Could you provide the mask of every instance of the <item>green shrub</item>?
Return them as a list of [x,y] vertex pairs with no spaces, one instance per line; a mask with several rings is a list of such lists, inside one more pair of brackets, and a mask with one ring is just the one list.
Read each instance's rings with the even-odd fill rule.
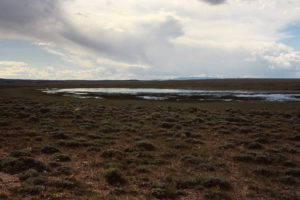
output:
[[177,155],[176,151],[171,151],[173,150],[169,151],[168,151],[160,155],[165,158],[170,158],[178,156]]
[[269,177],[273,176],[277,174],[276,172],[270,169],[262,168],[258,168],[254,170],[254,173],[261,176]]
[[223,189],[227,190],[232,189],[232,188],[229,182],[221,178],[212,176],[206,176],[208,177],[203,177],[202,182],[203,186],[210,188],[211,187],[215,187],[219,186],[222,190]]
[[263,147],[260,143],[256,142],[252,142],[248,144],[247,147],[249,149],[262,149]]
[[221,148],[226,149],[234,149],[236,145],[236,143],[232,142],[226,142],[225,144],[221,146]]
[[280,176],[280,181],[285,184],[289,185],[293,185],[297,183],[295,182],[297,182],[295,178],[291,176],[282,176],[281,178]]
[[138,173],[150,173],[150,170],[145,166],[138,166],[135,171]]
[[282,163],[284,165],[282,166],[289,167],[296,167],[297,165],[294,161],[290,160],[287,160]]
[[55,139],[65,139],[69,138],[66,134],[59,132],[54,132],[53,134],[52,132],[52,137]]
[[111,157],[122,158],[123,156],[123,152],[122,152],[118,150],[113,149],[109,149],[104,151],[103,151],[101,155],[102,157],[107,158],[113,158]]
[[216,190],[206,190],[204,194],[204,197],[208,199],[219,200],[231,200],[232,198],[226,193],[222,191]]
[[70,148],[76,148],[82,146],[82,143],[77,141],[72,140],[68,141],[70,140],[66,141],[61,141],[60,140],[59,145]]
[[44,177],[42,176],[38,176],[36,177],[30,177],[26,179],[26,183],[28,183],[30,185],[44,185],[47,181],[48,180]]
[[290,138],[290,140],[295,141],[300,141],[300,134],[296,134],[296,135]]
[[64,188],[71,189],[79,186],[79,182],[72,178],[62,178],[61,180],[57,180],[49,182],[48,185],[53,187],[60,188]]
[[25,170],[23,164],[19,159],[11,157],[3,157],[5,158],[0,158],[0,171],[11,174],[15,174]]
[[174,187],[166,185],[161,185],[157,187],[156,187],[151,190],[151,195],[155,197],[156,198],[160,199],[164,199],[168,198],[169,199],[173,199],[177,197],[178,195],[178,191]]
[[272,162],[269,157],[268,157],[264,155],[257,155],[254,160],[253,162],[257,163],[258,164],[267,164],[267,165],[272,163]]
[[91,139],[100,139],[103,137],[101,135],[95,134],[89,134],[87,137]]
[[163,128],[169,129],[173,127],[174,125],[174,123],[165,122],[161,123],[160,127],[161,126]]
[[120,187],[116,187],[118,188],[114,188],[110,193],[112,195],[118,195],[118,196],[126,194],[127,192],[124,188]]
[[27,169],[33,168],[40,172],[44,171],[46,168],[46,167],[44,163],[40,161],[30,157],[21,157],[17,159],[20,160],[23,164],[26,170]]
[[139,150],[150,151],[154,151],[156,149],[154,145],[150,142],[145,140],[141,140],[143,141],[139,141],[135,143],[133,148]]
[[39,172],[37,170],[33,169],[29,169],[25,171],[18,175],[20,181],[23,181],[31,177],[35,177],[39,176]]
[[58,167],[56,170],[56,174],[59,175],[68,175],[66,176],[71,175],[71,168],[66,166],[60,166],[62,167]]
[[54,161],[50,161],[48,164],[49,166],[55,168],[61,166],[61,163]]
[[23,185],[11,188],[10,190],[14,192],[15,192],[25,195],[36,195],[40,193],[41,189],[41,188],[34,185],[23,184]]
[[253,155],[247,154],[240,154],[242,155],[237,155],[232,158],[236,161],[247,162],[252,162],[256,159],[255,158]]
[[41,151],[46,154],[52,154],[60,152],[59,149],[56,148],[56,147],[48,145],[47,145],[43,147]]
[[201,183],[201,179],[197,177],[177,177],[170,175],[166,177],[166,182],[167,180],[168,184],[173,185],[178,189],[185,189],[194,187],[200,184]]
[[205,171],[215,171],[215,167],[211,164],[213,163],[207,162],[206,163],[202,163],[198,165],[197,164],[197,169]]
[[174,142],[173,142],[172,146],[173,148],[182,150],[186,149],[190,148],[188,147],[190,146],[185,143],[180,141],[176,141]]
[[31,152],[31,150],[29,149],[23,149],[21,150],[15,150],[10,153],[10,157],[11,156],[16,158],[21,157],[27,156],[26,157],[30,156]]
[[60,162],[66,162],[71,160],[69,155],[60,153],[56,153],[52,156],[53,160]]
[[286,175],[288,175],[296,177],[300,177],[300,168],[289,168],[291,169],[287,169],[285,172]]
[[18,158],[8,157],[3,157],[5,158],[0,158],[0,171],[2,171],[10,174],[14,174],[19,173],[31,168],[35,169],[40,172],[46,169],[46,168],[45,164],[40,161],[30,157],[22,157]]
[[107,182],[108,183],[111,185],[125,184],[126,182],[126,180],[124,179],[120,170],[116,168],[110,168],[106,170],[105,169],[104,175]]
[[114,168],[123,169],[124,167],[121,163],[112,161],[107,163],[106,162],[105,167],[106,169],[110,168]]
[[201,140],[192,138],[188,138],[184,140],[184,142],[192,144],[203,144],[205,143]]
[[183,157],[182,155],[181,161],[186,165],[197,165],[201,163],[205,162],[204,159],[202,159],[198,157],[191,155],[184,155]]
[[286,161],[287,159],[285,155],[278,153],[274,154],[271,154],[269,157],[270,163],[282,163]]

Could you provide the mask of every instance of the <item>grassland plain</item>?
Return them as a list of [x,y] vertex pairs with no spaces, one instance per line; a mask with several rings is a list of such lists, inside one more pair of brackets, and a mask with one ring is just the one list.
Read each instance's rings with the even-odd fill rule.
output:
[[[98,100],[94,99],[81,99],[41,93],[38,89],[49,87],[148,87],[175,88],[173,82],[154,82],[150,83],[137,81],[85,82],[64,83],[60,82],[6,82],[0,83],[0,199],[72,199],[89,200],[162,199],[189,199],[193,200],[204,199],[251,199],[298,200],[300,196],[299,178],[300,174],[300,103],[296,102],[200,102],[152,101],[125,99]],[[215,89],[295,90],[299,89],[299,80],[256,80],[263,85],[252,84],[252,80],[231,80],[220,83],[209,80],[211,82],[192,81],[189,85],[186,81],[178,82],[177,87],[184,88]]]

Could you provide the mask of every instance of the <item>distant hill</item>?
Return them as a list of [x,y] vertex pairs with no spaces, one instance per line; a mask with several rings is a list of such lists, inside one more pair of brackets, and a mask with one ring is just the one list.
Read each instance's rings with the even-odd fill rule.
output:
[[185,89],[192,89],[215,90],[238,90],[261,91],[295,91],[299,92],[300,88],[300,79],[236,79],[225,79],[221,78],[201,77],[181,77],[171,80],[52,80],[29,80],[7,79],[0,79],[0,88],[15,87],[20,87],[55,88],[80,88],[84,87],[89,88],[97,88],[95,87],[104,88],[152,88]]
[[179,78],[171,79],[169,80],[198,80],[213,79],[218,79],[220,78],[212,77],[177,77]]

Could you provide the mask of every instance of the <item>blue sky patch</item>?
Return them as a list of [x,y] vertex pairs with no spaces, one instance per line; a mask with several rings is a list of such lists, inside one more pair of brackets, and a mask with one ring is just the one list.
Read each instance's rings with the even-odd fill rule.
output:
[[5,61],[14,61],[25,62],[31,65],[38,67],[55,66],[64,64],[65,62],[60,56],[52,54],[48,52],[40,46],[34,44],[30,42],[21,40],[6,40],[2,39],[4,40],[0,40],[0,60]]
[[284,30],[286,31],[283,31],[287,33],[292,36],[290,37],[282,40],[280,41],[287,45],[293,47],[295,50],[300,51],[300,24],[298,24],[296,25],[291,26]]

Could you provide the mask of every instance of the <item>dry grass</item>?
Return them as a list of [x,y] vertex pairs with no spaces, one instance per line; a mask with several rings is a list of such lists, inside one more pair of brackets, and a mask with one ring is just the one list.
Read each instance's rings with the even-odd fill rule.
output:
[[[25,156],[38,160],[45,164],[46,169],[37,173],[37,177],[44,177],[46,181],[36,180],[26,181],[18,179],[18,173],[10,175],[3,172],[5,166],[0,163],[0,192],[7,194],[9,199],[27,198],[52,199],[153,199],[160,198],[183,199],[298,199],[300,189],[298,180],[300,163],[299,149],[300,145],[297,137],[300,132],[300,103],[241,102],[189,103],[120,100],[103,101],[75,99],[57,96],[48,96],[39,92],[33,88],[0,88],[0,154],[1,158]],[[70,156],[63,162],[57,159],[61,154]],[[272,173],[265,174],[265,169],[271,169],[277,176]],[[171,123],[172,127],[168,125],[162,123]]]

